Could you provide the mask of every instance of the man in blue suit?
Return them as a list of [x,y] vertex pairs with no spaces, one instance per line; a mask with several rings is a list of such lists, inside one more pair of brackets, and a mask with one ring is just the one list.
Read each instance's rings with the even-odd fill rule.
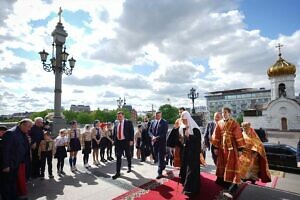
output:
[[151,125],[149,132],[151,139],[152,137],[152,142],[154,150],[154,154],[157,162],[158,162],[158,174],[156,178],[159,179],[163,177],[162,172],[165,168],[166,164],[165,162],[166,146],[166,137],[168,129],[168,124],[166,120],[162,119],[162,112],[158,111],[155,115],[155,119]]
[[114,126],[113,133],[113,137],[115,146],[115,150],[117,159],[116,166],[116,174],[111,178],[116,179],[120,177],[120,173],[122,158],[123,153],[125,150],[125,155],[127,159],[128,164],[128,168],[127,173],[131,173],[131,157],[132,159],[131,150],[131,146],[133,146],[134,142],[134,130],[132,122],[129,120],[124,118],[124,113],[120,110],[117,114],[117,119]]
[[209,150],[211,150],[212,157],[215,164],[216,165],[217,156],[214,152],[214,146],[210,144],[211,138],[217,123],[222,117],[220,113],[219,112],[215,112],[214,115],[214,121],[210,121],[207,125],[205,130],[204,143],[205,147]]

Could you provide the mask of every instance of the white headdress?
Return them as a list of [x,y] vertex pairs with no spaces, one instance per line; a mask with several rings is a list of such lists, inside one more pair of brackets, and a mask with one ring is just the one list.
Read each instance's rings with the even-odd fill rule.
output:
[[188,111],[183,111],[181,114],[181,118],[183,119],[187,119],[188,124],[189,128],[188,131],[189,129],[189,134],[192,135],[194,134],[193,131],[194,128],[196,128],[200,130],[199,126],[197,124],[193,119]]

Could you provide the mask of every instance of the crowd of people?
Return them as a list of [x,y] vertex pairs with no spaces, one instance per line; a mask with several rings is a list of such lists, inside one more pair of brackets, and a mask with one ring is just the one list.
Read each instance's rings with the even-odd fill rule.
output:
[[[135,132],[132,122],[124,117],[124,112],[118,111],[115,122],[111,123],[102,123],[98,120],[94,121],[93,126],[85,125],[82,132],[76,121],[72,121],[69,129],[61,129],[57,137],[52,139],[49,128],[40,116],[33,120],[23,118],[16,127],[8,129],[4,126],[0,126],[0,155],[1,179],[0,184],[2,200],[26,199],[26,180],[40,178],[42,181],[45,177],[45,170],[47,165],[49,179],[54,178],[52,168],[52,158],[57,159],[57,176],[65,176],[64,165],[65,158],[69,156],[69,166],[71,171],[75,173],[77,169],[76,165],[78,152],[81,151],[83,155],[83,163],[85,168],[90,169],[89,157],[92,153],[93,165],[98,165],[116,159],[116,173],[112,176],[112,180],[121,177],[122,156],[127,159],[127,173],[132,173],[132,160],[135,147],[136,157],[143,163],[150,157],[150,161],[158,164],[156,180],[164,177],[164,172],[167,163],[180,169],[180,180],[183,186],[183,193],[188,196],[197,195],[200,191],[200,165],[203,161],[201,155],[205,154],[204,149],[210,149],[216,169],[216,183],[226,189],[225,196],[232,197],[238,185],[243,181],[249,181],[254,184],[259,179],[263,182],[270,182],[271,179],[264,147],[254,130],[248,122],[243,122],[241,127],[231,116],[231,110],[225,106],[220,113],[214,113],[214,121],[208,123],[202,139],[200,128],[185,108],[179,108],[179,117],[174,124],[172,130],[168,132],[169,126],[167,121],[162,118],[162,112],[156,112],[154,117],[151,121],[146,117],[138,125]],[[112,154],[114,145],[114,155]]]

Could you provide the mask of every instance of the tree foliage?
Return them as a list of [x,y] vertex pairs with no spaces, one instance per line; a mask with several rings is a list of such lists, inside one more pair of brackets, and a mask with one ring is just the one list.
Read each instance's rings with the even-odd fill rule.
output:
[[63,112],[63,116],[64,114],[67,123],[69,123],[73,120],[77,120],[77,117],[78,113],[76,112],[71,111],[67,110],[66,110],[64,111]]
[[241,124],[243,121],[243,113],[239,113],[236,119],[239,124]]
[[82,112],[78,113],[77,117],[77,121],[81,124],[91,124],[91,123],[93,120],[93,118],[91,114],[89,113],[91,112]]
[[54,111],[50,109],[48,109],[43,111],[37,112],[35,112],[31,114],[30,119],[34,120],[34,118],[39,117],[45,118],[45,116],[49,113]]
[[175,107],[169,104],[164,104],[166,105],[163,105],[159,107],[159,111],[163,112],[162,113],[162,117],[168,121],[168,123],[173,124],[179,116],[178,115],[178,108]]
[[[124,114],[126,119],[132,119],[131,113],[127,109],[109,110],[102,110],[98,109],[90,112],[75,112],[68,110],[64,110],[62,113],[65,119],[67,124],[69,124],[72,120],[76,120],[78,123],[83,125],[86,124],[93,124],[94,120],[99,120],[102,122],[113,122],[115,121],[117,116],[117,112],[121,110]],[[163,118],[167,120],[171,124],[175,122],[175,120],[179,117],[178,114],[178,108],[174,107],[169,104],[167,104],[160,106],[159,109],[163,114]],[[41,117],[45,118],[49,113],[53,114],[53,110],[48,109],[47,110],[31,113],[33,114],[29,117],[32,119],[36,117]],[[137,121],[141,121],[143,120],[143,116],[138,116]],[[152,117],[152,113],[148,113],[147,116],[148,116],[150,120]],[[17,120],[13,120],[11,121],[15,121]],[[5,120],[8,121],[10,120]]]

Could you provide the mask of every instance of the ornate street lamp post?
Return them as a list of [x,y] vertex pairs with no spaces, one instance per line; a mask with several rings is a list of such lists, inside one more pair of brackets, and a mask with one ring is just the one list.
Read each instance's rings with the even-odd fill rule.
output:
[[[66,47],[64,46],[66,39],[68,35],[63,26],[61,20],[62,9],[60,8],[58,15],[59,15],[59,21],[56,26],[55,30],[52,33],[53,40],[52,47],[52,58],[50,59],[50,63],[46,63],[48,54],[45,50],[39,52],[43,66],[43,69],[48,72],[53,71],[55,76],[55,85],[54,94],[55,92],[54,101],[54,109],[53,126],[52,130],[54,134],[57,134],[61,128],[65,127],[65,121],[62,117],[61,110],[62,76],[63,73],[67,75],[71,75],[76,61],[73,57],[71,59],[67,60],[69,54],[66,51]],[[65,65],[68,60],[69,62],[69,66]],[[55,55],[53,54],[55,49]]]
[[199,97],[199,93],[196,93],[196,91],[193,87],[190,91],[189,95],[188,93],[188,98],[191,99],[192,99],[192,107],[193,105],[192,109],[192,113],[195,114],[194,101],[196,99]]
[[123,101],[120,96],[119,99],[117,101],[117,105],[119,109],[121,108]]

